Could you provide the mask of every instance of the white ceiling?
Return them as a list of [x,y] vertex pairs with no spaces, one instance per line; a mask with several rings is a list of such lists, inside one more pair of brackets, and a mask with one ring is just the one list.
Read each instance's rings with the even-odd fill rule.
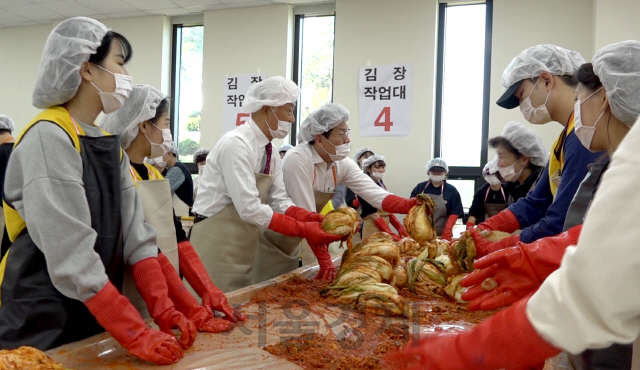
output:
[[28,26],[42,24],[50,24],[54,21],[75,16],[88,16],[96,19],[119,18],[152,15],[181,16],[193,14],[199,14],[207,10],[259,6],[285,3],[290,4],[300,4],[325,2],[328,0],[0,0],[0,28]]

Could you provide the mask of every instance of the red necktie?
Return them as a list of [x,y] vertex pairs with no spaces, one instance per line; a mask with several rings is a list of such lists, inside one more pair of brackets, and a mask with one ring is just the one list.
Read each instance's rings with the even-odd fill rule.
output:
[[266,152],[266,164],[263,173],[268,175],[270,172],[270,164],[272,152],[272,145],[270,141],[266,146],[265,148]]

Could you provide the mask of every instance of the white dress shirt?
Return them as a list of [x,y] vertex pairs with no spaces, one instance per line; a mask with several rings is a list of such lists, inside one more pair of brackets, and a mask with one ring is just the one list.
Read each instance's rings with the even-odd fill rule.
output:
[[274,177],[268,190],[265,204],[261,204],[256,184],[255,173],[262,173],[266,164],[266,157],[265,148],[269,141],[251,118],[247,123],[225,134],[217,141],[206,160],[206,166],[199,183],[198,194],[193,207],[193,211],[200,215],[208,217],[214,216],[230,204],[234,204],[241,219],[246,222],[265,228],[269,226],[274,212],[283,213],[293,204],[287,196],[284,186],[280,158],[276,148],[272,148],[270,167],[270,175]]
[[[380,209],[384,198],[391,193],[376,185],[373,180],[360,169],[355,162],[348,158],[327,164],[310,144],[304,143],[297,146],[287,152],[282,165],[286,190],[290,198],[297,206],[312,212],[316,211],[314,191],[329,192],[335,192],[337,185],[344,184],[356,194],[360,196],[373,206]],[[333,173],[335,167],[335,182]]]
[[564,254],[561,267],[549,276],[528,303],[527,314],[535,330],[552,345],[575,354],[587,349],[605,348],[614,343],[627,344],[633,342],[640,333],[640,256],[639,249],[640,231],[637,214],[640,207],[640,192],[636,191],[640,178],[640,157],[637,152],[640,147],[640,124],[635,124],[614,154],[608,171],[604,174],[600,185],[586,217],[577,247],[569,247]]

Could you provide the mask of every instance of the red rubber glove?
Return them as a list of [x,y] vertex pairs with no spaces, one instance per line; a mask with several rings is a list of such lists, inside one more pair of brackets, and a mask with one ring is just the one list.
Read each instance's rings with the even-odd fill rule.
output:
[[302,208],[294,206],[290,206],[285,212],[285,215],[293,218],[298,221],[305,222],[315,222],[322,223],[324,216],[314,212],[310,212]]
[[330,254],[328,251],[328,245],[320,245],[318,246],[310,244],[310,247],[316,258],[317,258],[320,269],[315,278],[321,280],[331,280],[335,279],[336,275],[336,271]]
[[167,284],[158,259],[152,257],[141,260],[130,267],[136,286],[142,297],[146,302],[149,313],[162,332],[173,335],[172,329],[177,329],[181,332],[180,345],[185,349],[190,348],[196,337],[196,329],[193,323],[186,318],[183,314],[176,309],[173,302],[169,299]]
[[183,313],[187,318],[193,322],[197,330],[204,332],[217,333],[231,330],[235,326],[232,322],[218,318],[214,318],[213,314],[211,310],[199,304],[195,298],[186,288],[172,264],[163,253],[158,253],[158,259],[161,265],[162,271],[166,279],[170,298],[174,303],[177,310]]
[[513,213],[508,209],[502,211],[496,215],[481,223],[477,226],[481,230],[492,230],[501,231],[509,233],[513,233],[520,228],[519,222]]
[[382,210],[391,213],[407,214],[411,209],[414,206],[419,202],[414,198],[408,199],[404,198],[391,194],[390,194],[384,198],[382,204]]
[[503,310],[473,329],[468,330],[458,334],[436,334],[427,336],[417,345],[411,341],[402,350],[389,353],[384,359],[396,369],[461,370],[526,369],[542,369],[545,360],[558,354],[560,350],[555,348],[541,338],[529,321],[526,315],[526,307],[529,297],[508,308]]
[[399,235],[404,238],[405,237],[409,237],[408,232],[407,234],[406,230],[403,225],[394,214],[389,214],[390,223],[391,223],[398,232]]
[[[472,287],[462,295],[462,300],[470,301],[469,310],[491,310],[511,304],[537,289],[548,276],[559,267],[567,246],[576,245],[583,225],[579,225],[557,236],[540,239],[530,244],[518,243],[517,246],[504,249],[477,260],[474,264],[476,270],[466,277],[460,283],[462,287]],[[487,278],[493,279],[497,284],[497,288],[487,291],[480,286]]]
[[458,215],[450,215],[448,218],[445,228],[441,237],[446,240],[450,242],[453,237],[452,232],[452,230],[459,217]]
[[318,245],[320,246],[327,245],[333,242],[338,241],[343,237],[339,235],[333,235],[326,233],[318,222],[300,222],[292,218],[282,214],[274,213],[268,228],[273,231],[280,233],[287,236],[297,237],[301,237],[306,239],[309,245]]
[[391,228],[389,226],[382,217],[378,217],[378,218],[374,220],[375,225],[377,226],[379,230],[387,233],[397,242],[401,240],[401,237],[392,232]]
[[160,331],[147,328],[140,315],[127,298],[120,294],[110,281],[98,293],[84,303],[100,325],[120,344],[132,355],[144,360],[160,365],[167,365],[175,363],[184,356],[179,343],[173,335],[166,334]]
[[245,317],[238,311],[236,312],[228,303],[225,295],[211,280],[200,258],[189,241],[178,242],[179,268],[183,275],[196,292],[202,299],[202,305],[208,309],[221,312],[225,315],[226,319],[234,323],[245,320]]
[[358,200],[357,198],[353,200],[352,204],[354,208],[356,208],[360,207],[360,203],[359,198]]
[[494,252],[507,248],[515,246],[520,240],[520,235],[513,235],[503,239],[497,242],[492,242],[484,238],[478,233],[477,229],[471,229],[469,231],[473,237],[476,245],[477,254],[476,258],[484,257]]
[[471,222],[467,222],[466,225],[466,229],[467,231],[473,229],[475,226],[475,224]]

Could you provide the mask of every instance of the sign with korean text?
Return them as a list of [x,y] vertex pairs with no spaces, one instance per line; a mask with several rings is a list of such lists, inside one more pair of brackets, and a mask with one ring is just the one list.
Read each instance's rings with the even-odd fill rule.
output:
[[250,114],[245,112],[243,108],[243,101],[248,90],[251,85],[260,82],[266,78],[266,74],[244,74],[242,75],[227,75],[224,79],[223,96],[224,100],[223,107],[223,132],[225,133],[232,130],[248,121]]
[[359,130],[361,136],[409,136],[411,132],[411,101],[412,97],[411,84],[411,65],[387,65],[383,66],[371,66],[361,67],[359,78]]

